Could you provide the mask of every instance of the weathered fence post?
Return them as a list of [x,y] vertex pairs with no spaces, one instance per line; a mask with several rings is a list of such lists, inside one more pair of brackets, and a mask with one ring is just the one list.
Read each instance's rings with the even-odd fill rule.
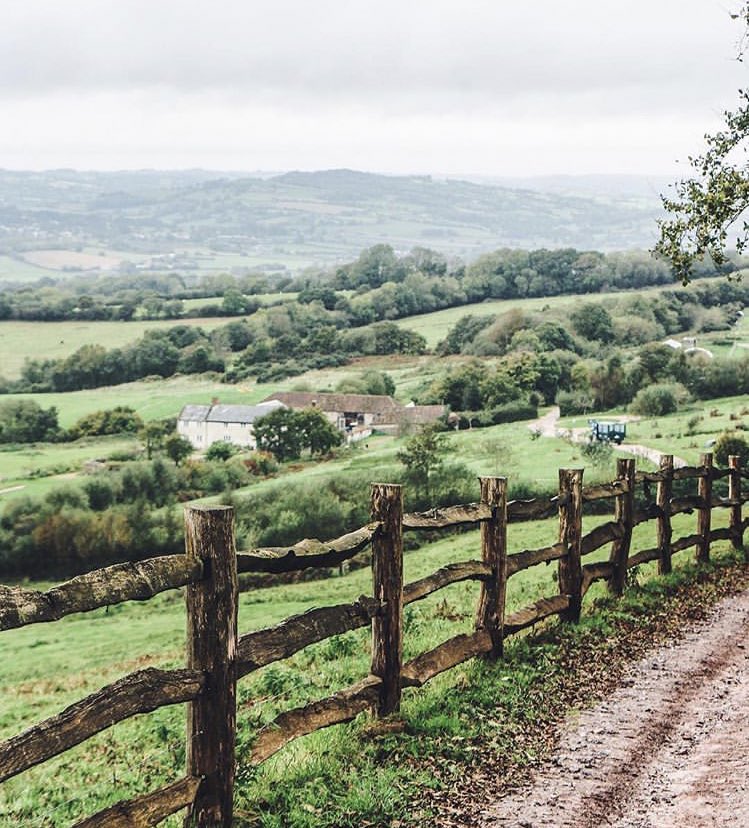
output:
[[377,713],[382,716],[399,710],[401,693],[403,595],[403,571],[402,486],[393,484],[372,484],[371,501],[371,519],[382,523],[382,528],[374,537],[372,543],[372,565],[374,597],[385,604],[381,613],[372,620],[372,654],[371,673],[382,678],[382,685]]
[[671,502],[673,487],[674,455],[661,455],[659,467],[661,478],[657,485],[656,504],[659,510],[657,520],[657,543],[659,551],[658,568],[658,573],[662,575],[669,574],[672,570],[671,546],[672,538],[671,515]]
[[741,494],[741,458],[737,455],[730,455],[728,459],[728,464],[730,472],[728,480],[729,487],[728,496],[735,503],[730,508],[729,527],[730,525],[731,542],[734,550],[738,551],[743,549],[743,528]]
[[713,457],[712,453],[705,453],[700,456],[700,464],[703,468],[703,473],[698,479],[698,496],[702,501],[702,506],[698,509],[697,532],[700,537],[696,547],[696,559],[698,563],[705,563],[709,561],[712,501],[712,477]]
[[481,492],[481,503],[490,506],[492,510],[492,519],[482,522],[480,531],[481,535],[482,561],[491,567],[493,573],[491,579],[482,583],[477,609],[476,628],[489,630],[492,640],[492,649],[488,655],[489,659],[497,659],[503,655],[503,635],[507,574],[507,479],[503,477],[480,478]]
[[579,622],[582,600],[582,574],[581,551],[582,525],[582,487],[583,469],[559,469],[559,539],[565,549],[565,555],[559,559],[558,576],[560,594],[569,596],[570,603],[568,608],[559,615],[564,621]]
[[231,824],[235,761],[236,706],[237,592],[237,567],[232,508],[224,506],[213,507],[192,506],[185,508],[185,536],[187,557],[202,559],[205,574],[202,580],[187,587],[187,668],[205,671],[207,682],[204,692],[188,706],[187,725],[187,774],[203,779],[183,824],[200,828],[228,828]]
[[615,521],[619,523],[622,529],[622,536],[613,542],[609,561],[613,564],[613,571],[608,583],[609,591],[614,595],[619,596],[623,595],[627,569],[627,565],[631,544],[634,516],[635,478],[635,459],[617,459],[617,477],[625,486],[625,490],[615,498]]

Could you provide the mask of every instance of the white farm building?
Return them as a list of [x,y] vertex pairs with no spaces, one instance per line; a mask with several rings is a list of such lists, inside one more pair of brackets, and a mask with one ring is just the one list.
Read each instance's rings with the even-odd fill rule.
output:
[[180,413],[177,422],[177,430],[180,436],[186,439],[198,450],[206,450],[213,442],[226,442],[252,449],[256,447],[253,425],[255,421],[276,409],[286,407],[276,399],[255,405],[235,405],[214,403],[210,405],[185,405]]

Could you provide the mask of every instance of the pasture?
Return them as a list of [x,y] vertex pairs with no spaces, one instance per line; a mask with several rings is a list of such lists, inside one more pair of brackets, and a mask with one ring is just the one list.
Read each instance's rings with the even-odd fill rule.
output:
[[349,365],[338,368],[314,370],[301,375],[266,384],[259,384],[250,379],[234,385],[196,375],[179,375],[164,379],[150,378],[131,383],[79,391],[3,395],[0,400],[32,399],[45,408],[53,405],[58,409],[60,425],[68,427],[85,414],[119,405],[127,405],[135,409],[144,420],[176,417],[185,403],[208,404],[215,396],[225,403],[254,404],[275,391],[290,390],[306,390],[333,391],[341,380],[354,379],[364,370],[373,369],[388,371],[396,384],[396,397],[407,403],[411,395],[440,371],[440,367],[432,358],[372,357],[352,361]]
[[425,337],[428,348],[434,348],[448,333],[451,328],[465,315],[484,316],[494,314],[501,314],[514,309],[530,312],[556,311],[573,307],[582,301],[605,304],[616,299],[658,291],[664,288],[653,288],[629,292],[618,292],[587,294],[575,294],[547,297],[498,300],[490,300],[409,317],[395,321],[398,326],[415,331]]
[[69,356],[83,345],[102,345],[107,348],[123,347],[140,338],[148,330],[169,328],[179,324],[202,327],[207,330],[226,324],[228,320],[224,318],[196,318],[180,320],[83,321],[37,322],[9,320],[0,321],[0,353],[2,357],[0,364],[0,374],[9,380],[18,378],[25,360],[38,360],[64,358]]
[[[311,646],[281,664],[269,666],[239,683],[239,756],[237,816],[252,826],[388,825],[399,813],[404,793],[420,776],[408,762],[382,762],[363,721],[315,733],[290,745],[256,772],[245,763],[254,732],[279,711],[329,694],[368,672],[368,630],[358,630]],[[0,665],[0,738],[14,733],[135,668],[156,665],[169,668],[184,663],[184,606],[176,590],[143,603],[133,602],[64,619],[52,625],[35,625],[2,633],[5,657]],[[179,705],[117,725],[60,757],[3,784],[0,794],[0,825],[64,825],[118,799],[144,792],[181,774],[184,762],[184,711]],[[350,601],[372,589],[368,567],[316,581],[252,588],[240,596],[239,627],[242,632],[272,625],[291,614],[319,606]],[[402,717],[415,751],[428,750],[424,740],[456,738],[464,729],[455,701],[467,684],[493,681],[476,663],[458,667],[421,689],[405,693]],[[472,627],[477,584],[459,583],[406,609],[405,659]],[[479,546],[477,531],[447,537],[405,554],[405,582],[411,582],[448,563],[477,557]],[[510,580],[507,605],[510,612],[556,590],[555,567],[538,566]],[[510,526],[510,551],[543,546],[556,538],[556,519]],[[655,544],[653,522],[636,528],[633,550]],[[675,536],[693,531],[694,515],[674,518]],[[588,611],[605,590],[599,583],[585,603]],[[529,669],[511,658],[504,681],[511,682],[512,669]],[[640,582],[652,576],[653,564],[638,568]],[[585,532],[608,518],[585,517]],[[687,551],[674,558],[678,568],[692,555]],[[609,549],[603,549],[589,559],[607,559]],[[271,813],[280,806],[287,810],[283,818]]]
[[[700,454],[711,451],[715,440],[722,432],[737,430],[746,436],[744,429],[749,429],[749,401],[745,395],[690,403],[676,413],[659,417],[637,419],[627,423],[626,442],[643,444],[661,451],[672,453],[684,459],[690,464],[698,463]],[[588,428],[588,418],[584,416],[562,418],[559,422],[560,428]],[[602,420],[616,417],[625,413],[621,408],[610,412],[594,414],[589,416]]]
[[28,251],[23,254],[23,260],[39,267],[51,270],[63,270],[73,268],[77,270],[113,270],[121,264],[125,256],[106,252],[102,250],[89,252],[63,249],[43,249],[45,250]]
[[51,275],[49,271],[17,257],[6,255],[0,255],[0,285],[3,282],[30,282]]

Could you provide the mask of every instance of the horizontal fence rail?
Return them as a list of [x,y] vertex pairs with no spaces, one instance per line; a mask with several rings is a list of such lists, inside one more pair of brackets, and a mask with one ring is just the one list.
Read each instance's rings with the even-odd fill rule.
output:
[[76,577],[45,592],[0,586],[0,630],[6,630],[32,623],[58,620],[69,614],[87,611],[131,600],[142,600],[150,598],[161,592],[183,586],[202,579],[202,563],[198,561],[188,561],[184,555],[171,555],[132,563],[118,564]]
[[[579,619],[583,598],[594,583],[605,580],[612,595],[622,594],[628,569],[656,561],[660,573],[670,572],[672,555],[694,547],[697,563],[709,560],[711,542],[722,540],[741,550],[749,521],[741,512],[749,496],[741,490],[749,476],[734,456],[725,470],[714,467],[711,454],[703,454],[698,465],[675,468],[672,456],[662,456],[658,472],[635,471],[635,460],[618,460],[615,481],[584,487],[582,469],[560,470],[556,497],[508,501],[506,478],[482,477],[480,502],[403,514],[401,486],[373,483],[371,522],[330,542],[307,538],[291,546],[235,551],[233,510],[227,507],[187,507],[186,512],[186,553],[115,565],[74,578],[44,592],[0,586],[0,630],[7,630],[131,600],[145,600],[169,589],[186,587],[188,667],[176,670],[150,668],[127,675],[18,735],[0,743],[0,782],[43,762],[117,723],[170,704],[187,703],[187,775],[153,792],[117,804],[77,823],[75,828],[150,826],[186,807],[186,824],[226,828],[231,824],[235,764],[236,680],[314,644],[358,628],[372,627],[371,673],[349,687],[278,715],[257,733],[250,755],[250,764],[259,765],[298,737],[356,718],[364,711],[383,716],[398,710],[404,689],[420,687],[443,672],[476,657],[499,659],[505,639],[555,615],[573,623]],[[373,594],[349,603],[311,609],[271,627],[239,635],[237,628],[238,573],[283,573],[339,566],[365,550],[371,550]],[[450,585],[471,580],[481,585],[473,632],[462,633],[403,663],[403,608]],[[479,525],[481,559],[451,563],[411,583],[403,584],[403,532],[441,530]],[[559,592],[506,615],[505,611],[508,579],[528,568],[557,561]],[[559,519],[558,539],[542,547],[509,552],[507,528],[514,523],[554,517]],[[582,504],[612,499],[614,517],[583,534]],[[657,546],[631,552],[633,528],[648,521],[656,520]],[[672,516],[696,513],[696,532],[673,539]],[[729,527],[713,529],[710,516],[715,509],[729,509]],[[695,479],[697,492],[673,497],[673,482]],[[610,546],[609,560],[582,563],[585,556]],[[713,494],[713,482],[728,478],[728,497]],[[637,501],[638,486],[645,497]]]

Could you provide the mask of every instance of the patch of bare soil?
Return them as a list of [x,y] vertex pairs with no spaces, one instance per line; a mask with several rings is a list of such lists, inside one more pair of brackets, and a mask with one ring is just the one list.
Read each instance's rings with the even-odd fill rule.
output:
[[680,641],[663,646],[627,670],[614,693],[567,725],[552,758],[536,771],[532,784],[520,788],[466,818],[465,824],[535,828],[596,828],[603,825],[630,828],[704,828],[708,826],[749,825],[749,765],[746,752],[749,745],[749,590],[722,600],[708,619],[692,625]]

